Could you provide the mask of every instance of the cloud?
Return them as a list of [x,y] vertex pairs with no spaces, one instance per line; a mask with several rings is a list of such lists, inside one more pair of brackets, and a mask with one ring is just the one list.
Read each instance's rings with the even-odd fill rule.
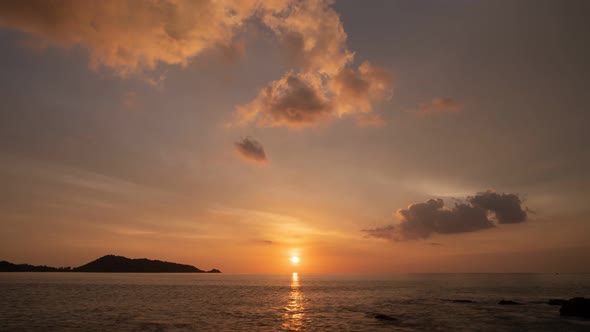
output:
[[420,103],[416,109],[409,111],[416,113],[420,115],[427,115],[443,113],[453,113],[461,111],[464,106],[456,102],[450,98],[435,98],[430,101],[425,103]]
[[243,157],[249,160],[261,163],[265,163],[269,161],[268,160],[262,144],[255,140],[250,138],[244,138],[244,139],[235,143],[234,145],[237,153]]
[[[390,97],[393,87],[392,75],[386,70],[366,62],[357,67],[353,66],[354,53],[346,47],[347,36],[339,16],[330,6],[333,1],[313,0],[293,2],[282,11],[264,15],[262,21],[275,32],[285,47],[290,61],[297,69],[287,73],[280,79],[271,83],[260,90],[258,95],[252,102],[236,107],[234,123],[240,125],[251,123],[264,127],[273,127],[277,126],[294,127],[312,126],[348,115],[369,114],[376,104]],[[294,81],[295,77],[298,84],[305,87],[305,94],[299,89],[292,88],[287,82]],[[297,100],[297,103],[282,104],[275,102],[277,97],[283,100]],[[366,125],[368,121],[358,120],[359,125]],[[374,117],[372,123],[377,124],[377,117]]]
[[339,16],[330,6],[333,1],[329,0],[305,0],[303,1],[288,1],[288,5],[278,10],[265,11],[262,16],[262,21],[275,32],[287,50],[290,59],[294,65],[301,68],[302,72],[309,73],[316,72],[323,75],[335,75],[353,59],[354,54],[346,48],[347,37]]
[[252,102],[236,107],[234,125],[246,125],[253,122],[262,127],[301,127],[312,126],[348,115],[355,115],[358,126],[381,126],[386,124],[380,115],[371,113],[374,104],[390,97],[392,80],[390,75],[384,70],[365,61],[356,71],[350,68],[343,68],[333,77],[320,75],[316,72],[305,73],[290,71],[280,79],[272,82],[264,88],[260,90],[258,95]]
[[473,206],[488,210],[494,213],[498,223],[503,224],[524,222],[527,217],[527,213],[528,209],[523,210],[521,200],[517,195],[511,194],[498,194],[492,191],[487,191],[478,194],[472,197],[469,197],[468,200]]
[[464,202],[455,203],[454,207],[450,208],[445,207],[442,199],[438,198],[429,200],[423,203],[416,203],[409,206],[405,209],[398,209],[396,213],[398,220],[397,225],[389,225],[372,229],[362,230],[370,237],[387,239],[397,241],[417,239],[426,239],[435,234],[450,234],[472,232],[492,228],[498,224],[519,223],[527,221],[527,212],[523,209],[521,199],[516,194],[501,194],[491,191],[485,191],[466,198]]
[[[312,126],[348,115],[369,114],[377,103],[389,99],[393,88],[393,80],[391,74],[386,70],[366,62],[357,67],[353,66],[354,53],[349,50],[346,45],[347,36],[339,16],[330,6],[333,1],[312,0],[294,2],[277,12],[266,12],[262,19],[264,23],[272,29],[285,47],[289,59],[296,69],[288,72],[281,78],[270,83],[259,91],[258,95],[252,102],[236,107],[234,125],[245,125],[252,123],[262,127],[301,127]],[[377,116],[368,122],[369,116],[358,118],[357,124],[365,126],[369,123],[383,125],[385,121],[379,121]],[[284,104],[278,101],[291,101]]]
[[356,71],[350,68],[343,68],[329,83],[329,88],[334,96],[335,109],[338,115],[350,113],[370,113],[375,101],[381,100],[389,97],[391,93],[392,81],[391,75],[385,70],[370,64],[369,62],[363,62]]
[[[0,26],[25,32],[34,36],[40,46],[53,45],[67,48],[75,46],[88,50],[90,67],[94,69],[102,67],[110,68],[122,77],[154,69],[160,64],[185,66],[194,57],[208,50],[214,51],[231,60],[245,52],[246,45],[235,37],[244,28],[246,20],[255,19],[267,26],[284,46],[289,60],[294,68],[262,89],[254,100],[236,108],[232,125],[245,125],[252,122],[264,127],[284,126],[291,127],[306,127],[349,114],[365,114],[370,112],[376,103],[389,98],[392,87],[392,79],[388,72],[367,62],[356,68],[352,65],[354,53],[346,47],[347,36],[339,16],[331,7],[333,0],[155,0],[151,1],[111,0],[92,1],[60,0],[49,2],[42,0],[0,1]],[[371,121],[359,119],[358,124],[378,123],[377,116]]]
[[297,74],[290,72],[279,80],[271,82],[267,87],[261,90],[257,98],[247,105],[237,107],[238,122],[243,125],[256,120],[260,126],[267,127],[282,126],[301,127],[311,125],[317,123],[322,119],[326,119],[331,113],[331,105],[321,91],[320,82],[312,77],[306,77],[301,74]]
[[230,16],[230,9],[220,2],[209,0],[166,0],[154,1],[110,0],[93,1],[61,0],[48,2],[40,0],[0,2],[0,26],[19,30],[38,37],[39,42],[65,47],[79,46],[88,50],[91,68],[110,67],[123,77],[144,69],[154,69],[158,63],[186,65],[191,57],[217,45],[231,45],[235,30],[241,26],[244,19],[244,14],[251,15],[251,8],[235,6],[231,8],[234,14]]
[[252,241],[257,244],[271,245],[276,244],[273,241],[269,240],[260,239],[256,239]]

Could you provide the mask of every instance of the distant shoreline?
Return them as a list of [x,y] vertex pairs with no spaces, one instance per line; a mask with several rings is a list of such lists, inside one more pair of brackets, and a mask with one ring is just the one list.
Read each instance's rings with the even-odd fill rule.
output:
[[122,273],[120,274],[127,273],[152,274],[163,274],[167,273],[180,274],[198,274],[219,273],[223,273],[221,272],[202,271],[198,272],[179,272],[157,271],[72,271],[56,271],[52,270],[42,271],[32,271],[34,270],[28,271],[23,270],[21,271],[10,271],[0,270],[0,273]]
[[135,259],[131,259],[126,257],[113,255],[106,255],[84,265],[77,267],[62,267],[58,268],[42,265],[38,266],[27,264],[16,264],[5,261],[0,261],[0,272],[76,272],[81,273],[85,272],[92,273],[222,273],[217,269],[212,269],[208,271],[203,270],[191,265],[149,259],[145,258]]

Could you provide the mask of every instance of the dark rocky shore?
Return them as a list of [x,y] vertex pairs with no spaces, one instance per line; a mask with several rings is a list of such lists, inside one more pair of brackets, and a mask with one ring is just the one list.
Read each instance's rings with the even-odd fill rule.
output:
[[563,303],[560,309],[560,316],[571,316],[585,318],[590,318],[590,298],[577,297],[566,301]]
[[[565,316],[581,318],[590,318],[590,298],[576,297],[568,300],[562,299],[550,299],[543,303],[550,305],[561,305],[559,312],[561,316]],[[382,321],[395,322],[399,321],[398,318],[382,313],[378,313],[374,314],[367,314],[377,320]],[[471,300],[461,299],[441,299],[441,301],[463,304],[472,304],[477,302]],[[501,300],[496,304],[501,305],[525,305],[522,303],[510,300]]]

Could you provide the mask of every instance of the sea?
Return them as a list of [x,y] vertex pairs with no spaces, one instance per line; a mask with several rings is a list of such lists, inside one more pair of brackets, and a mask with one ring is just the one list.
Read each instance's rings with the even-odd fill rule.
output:
[[[579,296],[590,297],[590,274],[404,274],[382,275],[320,275],[296,273],[279,275],[214,274],[53,273],[0,273],[0,331],[586,331],[590,331],[590,320],[560,317],[559,306],[547,305],[547,299],[557,298],[564,299]],[[499,300],[517,301],[520,305],[498,305]]]

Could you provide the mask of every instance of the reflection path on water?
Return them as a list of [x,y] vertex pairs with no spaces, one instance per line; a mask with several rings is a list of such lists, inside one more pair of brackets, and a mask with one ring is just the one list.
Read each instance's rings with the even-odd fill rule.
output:
[[284,321],[281,327],[286,330],[296,331],[305,330],[304,317],[304,305],[303,307],[304,298],[303,294],[300,288],[298,272],[293,272],[291,282],[289,300],[287,304],[284,308],[285,313],[283,314]]

